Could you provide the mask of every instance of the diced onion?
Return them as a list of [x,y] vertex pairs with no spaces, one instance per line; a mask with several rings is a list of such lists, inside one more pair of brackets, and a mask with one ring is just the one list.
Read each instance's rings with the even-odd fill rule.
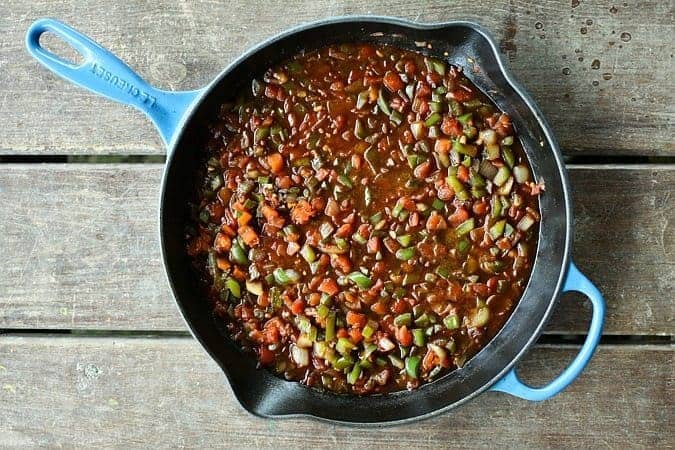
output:
[[491,129],[484,129],[486,130],[482,130],[479,134],[479,139],[481,139],[485,145],[492,145],[497,143],[497,136],[495,131]]
[[419,140],[425,137],[424,133],[425,131],[425,126],[424,122],[420,121],[415,121],[417,122],[414,122],[410,125],[411,131],[413,135],[416,140]]
[[516,226],[518,230],[522,231],[526,231],[535,223],[535,219],[533,218],[528,214],[525,214],[521,219]]
[[393,350],[395,348],[395,344],[389,339],[387,337],[382,337],[379,341],[378,343],[378,347],[381,351],[385,352]]
[[253,294],[257,296],[260,296],[263,292],[263,286],[261,282],[256,282],[248,280],[246,282],[246,289]]
[[486,307],[482,307],[477,310],[472,319],[472,325],[475,327],[479,327],[483,326],[487,324],[490,318],[490,310]]
[[301,333],[298,337],[297,341],[296,342],[297,347],[306,348],[312,347],[313,343],[309,336],[307,334]]
[[530,176],[529,169],[524,165],[516,165],[513,169],[513,174],[516,180],[519,184],[521,184],[527,181],[529,181]]
[[295,345],[292,345],[290,351],[291,349],[291,356],[294,362],[300,367],[309,366],[309,353],[307,349],[299,347]]
[[431,343],[427,345],[429,346],[429,348],[438,356],[441,361],[445,361],[446,357],[447,359],[447,354],[446,350],[442,347],[438,345]]

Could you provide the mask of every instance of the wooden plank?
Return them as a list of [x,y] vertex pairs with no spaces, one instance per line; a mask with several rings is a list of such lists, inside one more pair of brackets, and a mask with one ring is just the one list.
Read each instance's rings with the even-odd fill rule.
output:
[[3,93],[0,99],[0,154],[59,154],[164,153],[161,141],[149,122],[138,113],[94,96],[53,76],[25,54],[24,34],[31,21],[46,14],[71,23],[117,53],[151,83],[167,89],[188,89],[203,86],[235,57],[254,44],[293,25],[325,17],[355,14],[385,14],[428,23],[464,18],[481,22],[494,33],[514,73],[534,96],[552,124],[567,154],[633,155],[673,155],[675,149],[672,138],[673,100],[673,10],[671,2],[638,2],[609,4],[603,1],[513,0],[501,2],[478,2],[471,0],[388,1],[350,2],[329,0],[284,2],[272,7],[266,2],[235,0],[221,4],[210,2],[89,2],[85,3],[11,0],[5,2],[0,27],[4,32],[0,77]]
[[[672,292],[675,281],[675,197],[672,192],[675,179],[675,166],[644,166],[619,168],[615,166],[593,167],[572,166],[569,171],[575,212],[573,258],[581,270],[593,281],[604,294],[608,305],[606,321],[607,332],[619,334],[674,334],[675,297]],[[591,305],[584,301],[582,310],[579,306],[580,295],[565,293],[552,319],[549,329],[559,330],[586,330]]]
[[[0,244],[5,258],[0,267],[0,328],[132,329],[149,330],[183,330],[184,326],[171,299],[162,271],[156,234],[156,208],[161,165],[102,165],[12,164],[0,166],[0,197],[4,206],[0,210]],[[675,166],[643,166],[634,168],[572,169],[571,175],[576,211],[574,259],[606,295],[608,306],[606,333],[670,335],[673,331],[673,303],[672,288],[675,283],[675,243],[673,230]],[[565,296],[549,327],[549,333],[584,333],[589,315],[588,303],[576,301],[579,297]]]
[[[0,423],[0,446],[137,447],[149,441],[156,447],[294,448],[425,448],[596,448],[600,445],[612,448],[668,448],[673,445],[673,346],[601,346],[585,373],[562,394],[546,402],[532,403],[499,393],[486,393],[462,407],[420,423],[384,428],[362,429],[331,425],[305,419],[267,420],[249,415],[238,405],[217,365],[190,339],[31,337],[0,336],[0,397],[3,407],[3,419]],[[532,382],[544,382],[551,379],[578,349],[573,347],[548,346],[536,348],[521,364],[523,376]]]

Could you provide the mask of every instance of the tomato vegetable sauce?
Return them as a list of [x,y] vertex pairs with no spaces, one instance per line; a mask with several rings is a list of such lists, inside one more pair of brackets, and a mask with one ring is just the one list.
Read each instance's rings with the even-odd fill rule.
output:
[[526,285],[537,245],[538,198],[544,186],[535,182],[508,115],[499,111],[464,75],[460,68],[421,54],[387,46],[347,44],[298,55],[253,79],[249,91],[222,107],[209,128],[209,140],[203,147],[203,164],[186,238],[186,249],[200,275],[217,319],[223,321],[229,336],[263,365],[284,378],[339,393],[368,394],[415,388],[461,366],[496,334],[513,310]]

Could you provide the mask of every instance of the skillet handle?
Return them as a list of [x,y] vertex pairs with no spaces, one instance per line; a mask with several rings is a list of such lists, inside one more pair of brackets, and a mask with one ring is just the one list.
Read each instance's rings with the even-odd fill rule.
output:
[[[182,118],[203,90],[176,92],[163,91],[148,84],[121,60],[92,40],[64,23],[48,18],[36,20],[27,30],[26,43],[28,52],[43,65],[61,77],[93,92],[124,104],[134,106],[146,114],[156,126],[166,145],[171,144]],[[73,47],[85,60],[79,65],[68,62],[42,47],[39,41],[41,35],[46,32],[51,32]]]
[[580,351],[568,367],[555,379],[550,383],[544,386],[535,388],[527,385],[518,378],[515,367],[512,369],[489,390],[502,392],[531,401],[540,401],[548,399],[556,395],[568,387],[581,373],[587,365],[598,345],[602,332],[605,313],[605,302],[601,293],[578,269],[571,261],[563,288],[563,292],[576,291],[586,295],[590,300],[593,308],[591,321],[587,337]]

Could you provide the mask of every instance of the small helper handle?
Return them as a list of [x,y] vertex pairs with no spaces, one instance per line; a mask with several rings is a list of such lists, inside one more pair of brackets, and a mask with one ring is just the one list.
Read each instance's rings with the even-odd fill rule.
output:
[[580,351],[566,369],[555,379],[547,385],[535,388],[527,385],[518,378],[515,368],[511,369],[505,376],[492,386],[490,390],[504,392],[517,397],[532,401],[540,401],[548,399],[558,394],[570,385],[582,372],[590,360],[599,343],[603,328],[605,312],[605,302],[599,290],[577,268],[574,263],[570,264],[563,288],[563,292],[576,291],[586,295],[590,300],[593,308],[591,321],[587,337]]
[[[155,88],[147,83],[122,61],[114,55],[89,38],[67,25],[54,19],[46,18],[35,21],[29,28],[26,35],[26,44],[28,52],[43,65],[58,75],[93,92],[121,103],[134,106],[145,113],[155,124],[166,144],[170,144],[185,113],[202,91],[169,92]],[[42,47],[39,42],[40,36],[46,32],[51,32],[73,47],[84,58],[84,62],[78,65],[68,62]]]

